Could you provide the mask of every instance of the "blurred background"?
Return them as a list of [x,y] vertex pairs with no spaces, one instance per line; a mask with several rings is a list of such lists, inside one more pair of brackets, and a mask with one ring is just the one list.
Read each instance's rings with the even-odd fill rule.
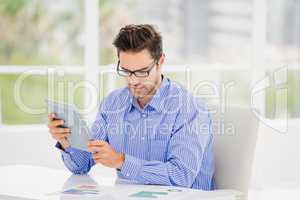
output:
[[[217,88],[221,97],[226,100],[226,104],[251,105],[259,110],[264,121],[260,127],[254,170],[254,185],[295,181],[300,181],[300,162],[298,142],[300,138],[299,131],[300,125],[300,0],[150,0],[85,0],[0,0],[0,135],[4,135],[6,139],[1,138],[0,164],[25,163],[63,168],[57,152],[50,144],[51,139],[46,132],[46,121],[47,111],[44,99],[49,97],[60,101],[74,103],[81,109],[87,108],[94,101],[98,105],[109,92],[125,84],[115,73],[117,58],[112,42],[119,29],[125,24],[148,23],[155,25],[162,34],[166,56],[165,75],[181,83],[196,95],[202,96],[207,103],[220,103],[218,98],[212,98],[212,87],[199,87],[200,82],[210,83]],[[32,158],[21,159],[17,152],[13,151],[4,154],[3,149],[15,144],[18,140],[18,146],[26,152],[31,152]],[[93,106],[86,114],[87,121],[91,123],[98,108]],[[33,136],[38,142],[34,147],[42,150],[38,153],[32,153],[28,146],[33,146]],[[79,84],[87,80],[91,87]],[[75,89],[70,87],[70,83],[77,85]],[[49,72],[53,75],[49,81]],[[264,90],[255,90],[259,86]],[[21,100],[23,107],[18,104]]]

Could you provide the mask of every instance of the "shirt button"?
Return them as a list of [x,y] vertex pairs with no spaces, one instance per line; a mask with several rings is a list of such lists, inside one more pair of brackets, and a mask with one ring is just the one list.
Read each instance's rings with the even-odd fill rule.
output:
[[141,140],[144,140],[146,138],[142,137]]
[[126,176],[128,177],[129,175],[127,172]]
[[147,116],[147,114],[143,113],[142,116],[144,118],[148,117]]

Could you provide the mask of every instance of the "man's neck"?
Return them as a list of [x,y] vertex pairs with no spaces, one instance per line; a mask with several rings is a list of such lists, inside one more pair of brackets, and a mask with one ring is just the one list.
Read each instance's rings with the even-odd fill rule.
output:
[[162,82],[163,77],[161,77],[153,90],[147,95],[141,98],[138,98],[137,101],[140,107],[143,109],[145,105],[149,102],[150,102],[150,101],[155,94],[159,88]]

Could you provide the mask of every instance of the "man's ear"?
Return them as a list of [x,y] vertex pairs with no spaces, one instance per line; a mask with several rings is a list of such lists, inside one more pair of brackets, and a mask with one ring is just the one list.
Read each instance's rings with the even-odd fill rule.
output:
[[158,66],[160,69],[163,64],[165,60],[165,55],[166,54],[162,53],[160,59],[158,61]]

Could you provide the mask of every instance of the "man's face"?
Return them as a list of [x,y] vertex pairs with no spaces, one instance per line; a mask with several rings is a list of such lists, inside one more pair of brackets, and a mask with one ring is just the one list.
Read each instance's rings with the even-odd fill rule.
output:
[[143,50],[139,52],[124,52],[122,50],[119,54],[120,65],[119,69],[124,70],[134,71],[141,70],[143,71],[148,70],[154,63],[154,66],[147,77],[137,77],[133,74],[126,78],[127,83],[130,91],[134,97],[138,98],[142,98],[152,93],[157,85],[161,78],[161,65],[163,61],[163,57],[158,61],[154,60],[151,56],[148,50]]

